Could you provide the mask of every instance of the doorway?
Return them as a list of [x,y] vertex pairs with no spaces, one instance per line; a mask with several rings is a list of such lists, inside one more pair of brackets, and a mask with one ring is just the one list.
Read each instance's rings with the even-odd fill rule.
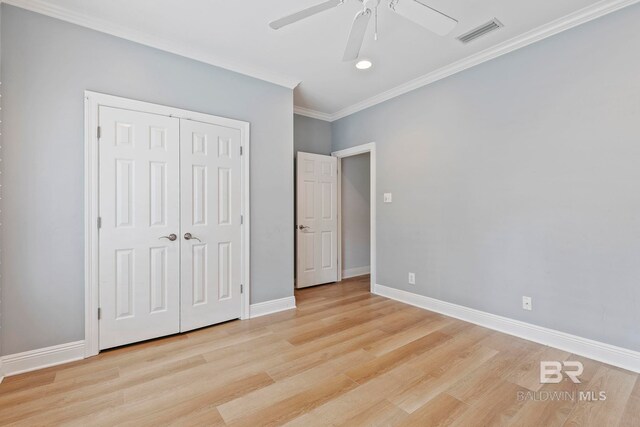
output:
[[[298,152],[296,162],[296,260],[296,289],[323,284],[339,282],[343,280],[343,207],[341,202],[343,182],[342,161],[356,156],[367,155],[361,159],[368,160],[369,186],[368,215],[369,241],[368,268],[371,282],[369,287],[372,293],[376,283],[376,146],[374,142],[331,153],[331,156]],[[354,268],[346,271],[346,275],[367,274]]]
[[85,357],[97,354],[99,350],[190,330],[238,318],[248,318],[249,300],[249,123],[90,92],[86,92],[86,242],[87,278],[86,282]]
[[357,155],[346,157],[340,160],[340,217],[341,245],[339,249],[342,280],[365,276],[370,274],[370,153],[363,153]]
[[[345,265],[345,260],[350,263],[354,258],[352,255],[348,257],[343,256],[344,245],[343,238],[343,230],[345,223],[345,210],[342,205],[342,190],[344,187],[343,161],[349,161],[363,155],[368,155],[369,187],[369,258],[370,290],[373,294],[375,287],[377,278],[376,273],[376,144],[373,142],[334,152],[331,155],[337,159],[338,177],[338,244],[337,248],[338,252],[338,280],[341,281],[344,273],[356,275],[363,272],[355,269],[358,266]],[[361,157],[358,159],[366,161],[366,157]],[[348,268],[354,268],[351,272]],[[360,254],[356,256],[360,258]]]

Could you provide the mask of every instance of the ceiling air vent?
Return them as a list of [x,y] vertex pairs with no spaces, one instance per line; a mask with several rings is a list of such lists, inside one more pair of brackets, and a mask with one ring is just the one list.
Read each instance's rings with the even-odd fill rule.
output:
[[457,38],[461,42],[466,44],[491,32],[500,28],[503,27],[503,24],[495,18],[489,22],[478,27],[462,35]]

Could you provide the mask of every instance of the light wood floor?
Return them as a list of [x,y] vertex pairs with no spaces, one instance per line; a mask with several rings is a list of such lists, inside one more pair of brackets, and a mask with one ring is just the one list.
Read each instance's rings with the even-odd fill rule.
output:
[[[0,424],[39,425],[195,425],[291,425],[478,426],[501,425],[556,426],[640,426],[640,382],[636,374],[376,296],[368,293],[368,277],[296,292],[298,309],[247,321],[237,321],[181,335],[104,352],[95,358],[6,379],[0,386]],[[538,381],[540,360],[581,360],[586,368],[579,386],[567,381],[557,385],[542,385]],[[518,392],[573,391],[606,391],[606,402],[518,400]]]

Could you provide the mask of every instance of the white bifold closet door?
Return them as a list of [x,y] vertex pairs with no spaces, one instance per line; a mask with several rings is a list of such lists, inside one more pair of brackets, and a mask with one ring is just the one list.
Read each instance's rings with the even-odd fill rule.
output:
[[[240,130],[195,121],[181,120],[181,165],[182,269],[182,311],[181,330],[185,331],[237,318],[241,315],[240,263],[241,215],[241,197]],[[184,239],[187,232],[193,237]]]
[[298,152],[297,157],[297,229],[296,233],[297,239],[296,287],[300,288],[337,281],[337,161],[336,157],[308,153]]
[[99,256],[100,350],[190,330],[241,317],[241,189],[240,130],[215,125],[142,112],[106,107],[99,107],[100,142],[99,201],[100,209]]
[[180,239],[170,240],[169,235],[179,233],[180,221],[180,150],[179,119],[139,112],[100,106],[99,119],[102,133],[99,145],[100,167],[100,216],[101,220],[99,261],[100,293],[100,349],[107,348],[176,333],[180,331]]

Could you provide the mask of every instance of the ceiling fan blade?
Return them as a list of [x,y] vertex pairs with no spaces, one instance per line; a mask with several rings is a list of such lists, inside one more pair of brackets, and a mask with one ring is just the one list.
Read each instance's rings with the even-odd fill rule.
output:
[[391,9],[405,18],[414,22],[419,25],[436,34],[442,36],[449,34],[457,25],[458,21],[448,16],[441,12],[426,5],[420,1],[414,0],[397,0],[391,3]]
[[358,58],[364,39],[369,21],[371,17],[372,13],[370,9],[365,9],[357,14],[354,19],[345,51],[343,61],[351,61]]
[[311,16],[320,13],[324,11],[335,7],[341,4],[344,0],[329,0],[324,2],[300,11],[282,18],[274,21],[269,24],[271,28],[276,30],[290,24],[294,23]]

